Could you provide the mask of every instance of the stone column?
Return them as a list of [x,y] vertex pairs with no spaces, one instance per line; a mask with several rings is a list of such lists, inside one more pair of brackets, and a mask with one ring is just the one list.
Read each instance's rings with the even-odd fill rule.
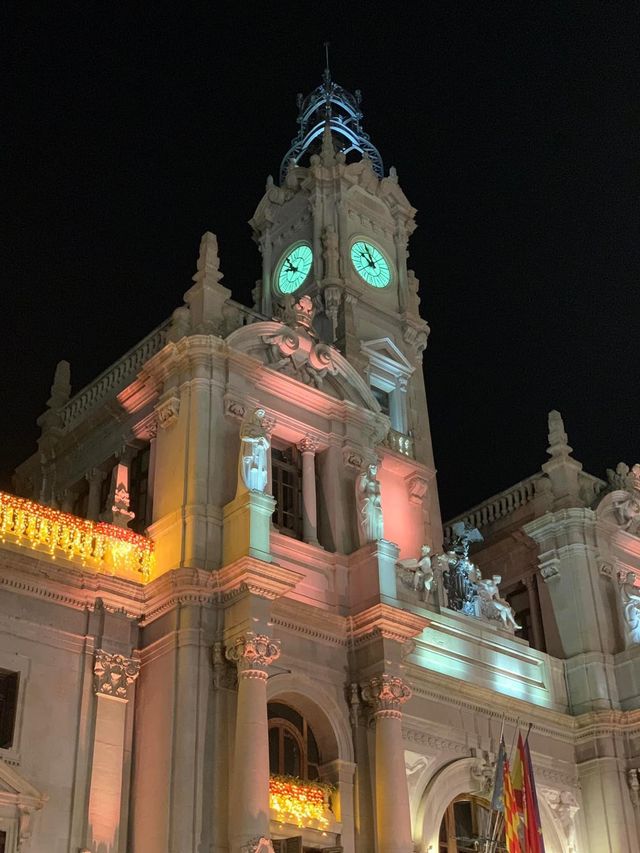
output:
[[412,853],[413,849],[409,800],[401,725],[401,705],[411,697],[410,688],[401,678],[384,673],[373,677],[363,689],[363,698],[372,705],[375,722],[375,788],[377,853]]
[[227,658],[238,665],[238,688],[235,736],[230,795],[230,853],[273,853],[273,848],[269,839],[269,755],[266,684],[268,676],[268,668],[280,655],[280,643],[267,636],[247,632],[226,649]]
[[120,839],[121,831],[122,790],[126,715],[129,688],[138,676],[140,665],[139,661],[116,654],[110,654],[102,650],[97,650],[94,665],[94,689],[96,696],[96,711],[89,793],[87,837],[86,846],[91,849],[103,849],[118,853],[124,849],[124,839]]
[[305,542],[318,545],[317,534],[317,509],[315,463],[315,455],[318,448],[318,441],[314,436],[306,435],[298,446],[302,456],[302,500],[303,522],[303,538]]
[[89,486],[87,509],[87,518],[94,521],[98,521],[100,512],[100,501],[102,484],[106,476],[105,472],[98,468],[94,468],[87,472],[85,476],[88,482]]

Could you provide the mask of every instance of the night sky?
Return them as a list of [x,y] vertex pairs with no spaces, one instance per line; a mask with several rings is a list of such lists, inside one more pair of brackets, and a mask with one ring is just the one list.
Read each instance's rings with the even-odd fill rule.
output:
[[546,413],[560,409],[576,456],[590,472],[602,476],[606,467],[639,461],[639,152],[640,16],[637,2],[527,3],[224,3],[4,3],[2,14],[2,226],[0,475],[6,489],[12,468],[36,448],[36,418],[43,410],[57,360],[68,359],[77,391],[179,306],[194,270],[201,233],[209,229],[218,235],[224,282],[245,305],[261,267],[247,223],[296,131],[295,93],[318,86],[323,68],[323,41],[330,40],[332,77],[351,90],[361,87],[366,128],[418,212],[409,261],[421,282],[422,309],[432,331],[424,362],[443,515],[451,515],[535,472],[546,459]]

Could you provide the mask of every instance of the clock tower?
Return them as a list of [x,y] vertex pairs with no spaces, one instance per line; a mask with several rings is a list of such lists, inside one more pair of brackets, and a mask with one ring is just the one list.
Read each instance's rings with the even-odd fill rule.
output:
[[254,292],[254,309],[269,317],[279,313],[285,304],[308,294],[315,306],[314,329],[323,343],[335,345],[369,383],[384,412],[390,415],[392,433],[401,447],[404,440],[417,461],[434,468],[422,370],[422,356],[430,329],[419,313],[418,279],[407,267],[409,237],[415,229],[415,210],[401,189],[395,167],[385,173],[381,155],[362,127],[361,91],[352,94],[334,82],[327,67],[320,85],[306,97],[298,95],[298,132],[283,159],[278,184],[269,176],[265,193],[250,222],[262,255],[262,276]]

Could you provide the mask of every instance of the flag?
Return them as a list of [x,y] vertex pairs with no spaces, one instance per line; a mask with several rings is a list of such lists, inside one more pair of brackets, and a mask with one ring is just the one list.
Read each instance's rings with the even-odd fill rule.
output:
[[526,812],[525,835],[526,840],[525,845],[526,853],[546,853],[542,833],[540,816],[530,751],[527,737],[525,741],[523,750],[524,758],[523,764],[525,788],[525,804]]
[[518,734],[518,740],[513,769],[511,776],[515,800],[518,811],[524,821],[525,807],[525,795],[524,790],[525,786],[524,771],[524,746],[520,732]]
[[505,753],[503,768],[503,789],[504,811],[504,828],[507,853],[523,853],[519,835],[520,818],[516,802],[510,773],[509,762]]
[[491,806],[491,811],[503,812],[504,770],[504,765],[506,758],[506,749],[504,739],[502,736],[500,743],[498,755],[496,763],[496,769]]

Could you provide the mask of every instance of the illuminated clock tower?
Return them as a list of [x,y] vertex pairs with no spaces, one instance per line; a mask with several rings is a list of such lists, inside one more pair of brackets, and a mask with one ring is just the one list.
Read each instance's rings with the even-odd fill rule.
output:
[[[411,454],[433,472],[433,459],[422,368],[422,357],[430,329],[419,313],[418,281],[412,270],[407,270],[408,240],[415,228],[415,211],[402,190],[394,167],[385,175],[381,155],[362,127],[361,92],[351,93],[333,82],[327,67],[321,85],[305,97],[298,95],[298,133],[281,162],[279,186],[269,176],[265,193],[250,222],[262,255],[262,277],[254,292],[254,309],[270,317],[279,313],[286,304],[308,294],[316,307],[314,328],[322,342],[335,345],[368,382],[392,425],[391,441],[411,443]],[[439,519],[439,509],[434,502],[429,516]]]

